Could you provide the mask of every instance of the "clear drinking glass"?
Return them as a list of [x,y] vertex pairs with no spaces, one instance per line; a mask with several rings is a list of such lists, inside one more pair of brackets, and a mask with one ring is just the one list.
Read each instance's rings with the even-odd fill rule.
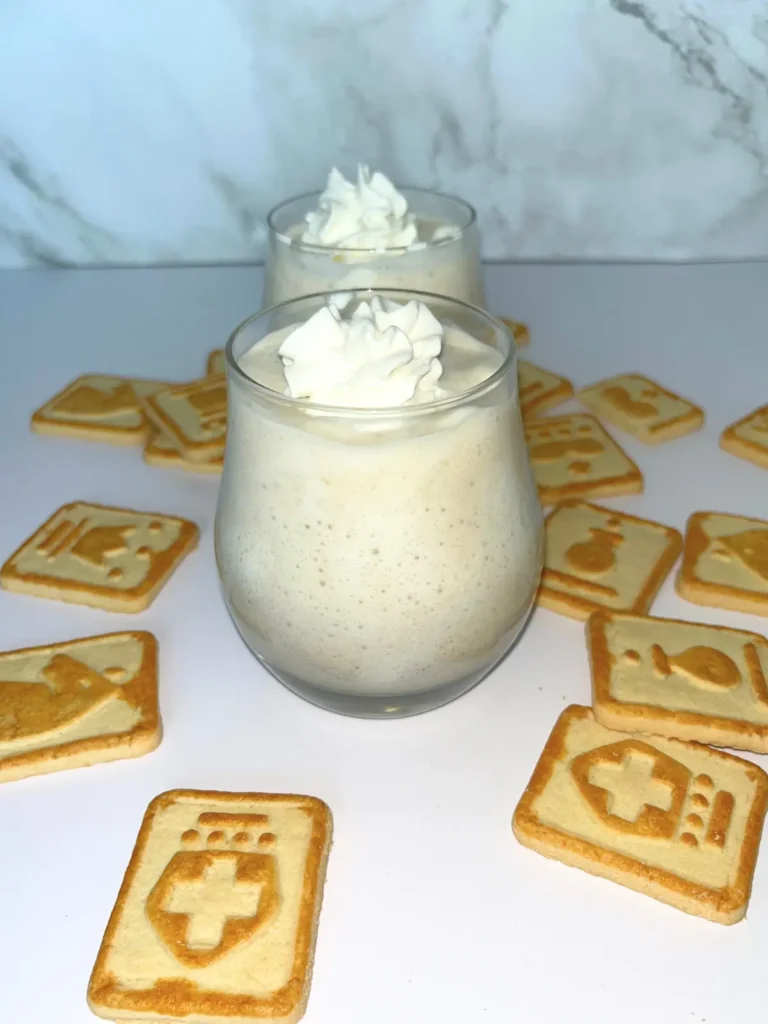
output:
[[[278,680],[306,699],[337,712],[370,717],[402,716],[428,710],[459,696],[480,681],[509,650],[523,627],[537,589],[542,559],[542,516],[525,446],[518,400],[514,343],[504,325],[479,309],[441,296],[377,288],[376,293],[399,302],[420,298],[443,324],[456,326],[500,352],[502,364],[488,379],[459,395],[427,404],[385,409],[338,408],[292,398],[255,383],[240,367],[241,356],[273,332],[305,321],[329,300],[327,294],[295,299],[254,315],[236,329],[225,348],[228,386],[228,439],[215,526],[216,557],[224,596],[235,624],[253,653]],[[363,290],[355,299],[370,299],[373,293]]]
[[[275,207],[268,216],[268,244],[263,306],[267,307],[300,296],[328,291],[335,292],[366,288],[406,288],[445,295],[479,306],[485,305],[479,254],[479,238],[475,210],[461,199],[421,189],[403,188],[399,190],[405,197],[418,223],[421,242],[410,248],[355,249],[313,245],[299,240],[306,214],[317,208],[320,193],[316,192],[289,200]],[[456,228],[454,236],[431,241],[434,230],[444,224]]]

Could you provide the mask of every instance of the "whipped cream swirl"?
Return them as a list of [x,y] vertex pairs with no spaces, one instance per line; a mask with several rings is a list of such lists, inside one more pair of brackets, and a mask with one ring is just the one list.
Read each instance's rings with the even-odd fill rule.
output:
[[389,408],[432,401],[445,396],[438,384],[443,368],[440,359],[444,333],[442,325],[423,302],[412,300],[403,305],[374,295],[370,302],[362,301],[346,320],[337,305],[331,302],[286,336],[278,350],[287,384],[285,394],[327,405],[364,408]]
[[348,180],[336,167],[330,172],[325,191],[319,196],[318,209],[306,214],[306,226],[300,239],[305,243],[330,247],[379,250],[396,247],[408,247],[418,242],[418,230],[414,216],[408,212],[407,200],[384,174],[377,172],[371,173],[367,166],[359,164],[356,183]]

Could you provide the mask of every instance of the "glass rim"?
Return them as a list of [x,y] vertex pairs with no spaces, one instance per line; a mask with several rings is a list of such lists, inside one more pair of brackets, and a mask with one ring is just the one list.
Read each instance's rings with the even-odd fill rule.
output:
[[429,189],[412,186],[402,186],[395,184],[395,188],[402,193],[414,193],[431,196],[454,203],[465,210],[466,218],[465,222],[455,225],[459,235],[431,241],[425,241],[403,246],[356,247],[310,243],[290,238],[276,227],[274,220],[281,210],[293,203],[321,197],[323,190],[318,190],[302,193],[282,201],[271,208],[267,214],[266,221],[269,232],[280,242],[308,252],[339,254],[344,253],[368,253],[381,254],[420,251],[450,244],[461,240],[465,233],[477,222],[477,213],[475,207],[466,200],[458,196]]
[[344,293],[357,297],[382,295],[386,298],[404,294],[407,299],[438,300],[456,305],[489,322],[507,340],[507,350],[496,370],[481,382],[453,396],[413,405],[376,407],[330,405],[283,394],[257,382],[242,369],[233,355],[234,344],[244,330],[262,317],[279,310],[307,300],[327,299],[336,292],[318,292],[292,298],[260,310],[244,319],[230,334],[224,347],[226,368],[247,387],[268,400],[285,408],[299,410],[305,414],[377,420],[396,418],[416,418],[438,411],[447,411],[464,404],[490,390],[515,367],[517,355],[515,342],[511,331],[502,320],[482,308],[448,296],[410,289],[388,288],[347,289]]

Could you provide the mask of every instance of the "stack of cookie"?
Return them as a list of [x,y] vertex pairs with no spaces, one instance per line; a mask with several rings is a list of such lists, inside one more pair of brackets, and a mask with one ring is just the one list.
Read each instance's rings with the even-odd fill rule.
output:
[[217,349],[208,355],[205,377],[185,384],[174,384],[158,381],[93,374],[81,375],[41,406],[32,416],[31,426],[37,433],[125,445],[143,445],[144,460],[149,464],[211,474],[221,474],[226,436],[226,393],[223,350]]
[[[746,911],[768,797],[768,776],[752,762],[712,749],[715,745],[768,754],[768,640],[757,634],[721,626],[649,617],[650,605],[682,552],[682,563],[675,582],[679,595],[694,603],[768,616],[768,521],[713,512],[691,514],[684,539],[674,528],[583,501],[588,497],[637,493],[644,488],[640,470],[592,415],[575,414],[551,419],[532,418],[573,394],[569,382],[537,367],[521,370],[521,398],[532,465],[543,504],[555,504],[546,521],[546,553],[538,604],[585,622],[592,677],[592,707],[571,706],[559,718],[514,815],[513,825],[518,841],[540,853],[629,886],[693,914],[726,924],[740,920]],[[599,416],[651,446],[701,428],[704,413],[691,402],[638,374],[626,374],[581,390],[577,397]],[[768,407],[763,407],[726,429],[720,438],[723,449],[768,467]]]

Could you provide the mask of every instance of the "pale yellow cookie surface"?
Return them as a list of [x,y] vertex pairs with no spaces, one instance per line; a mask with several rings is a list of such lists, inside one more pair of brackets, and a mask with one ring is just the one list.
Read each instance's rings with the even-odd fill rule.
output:
[[586,628],[593,684],[593,703],[596,719],[607,727],[625,731],[654,734],[764,753],[768,752],[768,640],[758,634],[713,625],[641,616],[603,612],[592,615]]
[[119,632],[32,648],[0,652],[0,782],[119,759],[140,756],[156,748],[162,736],[158,707],[157,644],[153,635],[146,632]]
[[529,421],[524,425],[531,463],[541,502],[546,505],[571,497],[605,496],[637,493],[643,491],[643,479],[639,469],[593,416],[586,414],[574,414],[555,418]]
[[625,514],[598,505],[572,500],[561,503],[552,510],[545,522],[545,558],[537,604],[577,619],[586,619],[592,612],[602,609],[642,612],[647,611],[683,547],[679,532],[659,523]]
[[681,596],[694,603],[768,616],[768,521],[714,512],[697,512],[687,521],[682,564],[675,583]]
[[211,350],[207,358],[206,371],[207,375],[212,376],[224,374],[226,367],[224,349]]
[[573,386],[568,380],[527,361],[519,359],[517,364],[518,368],[519,392],[521,410],[523,417],[533,417],[566,401],[573,396]]
[[292,1024],[303,1015],[308,997],[314,948],[332,826],[330,809],[318,799],[304,796],[176,790],[157,797],[147,811],[88,985],[88,1003],[94,1013],[107,1018],[167,1018],[223,1024],[233,1021],[276,1021]]
[[140,444],[149,433],[150,426],[142,407],[142,398],[170,386],[163,382],[94,374],[87,374],[78,377],[36,411],[31,417],[31,427],[36,433],[65,436],[124,445]]
[[728,452],[764,468],[768,468],[768,404],[757,409],[725,429],[720,438],[720,446]]
[[515,342],[516,348],[521,348],[527,346],[530,342],[530,334],[528,326],[521,322],[503,316],[498,318],[505,324],[512,334]]
[[226,439],[227,399],[225,378],[221,375],[203,377],[189,384],[165,389],[149,397],[145,402],[145,410],[155,426],[168,435],[185,457],[191,461],[206,462],[223,453]]
[[641,892],[684,911],[723,924],[734,924],[746,913],[768,798],[768,776],[753,763],[696,743],[616,732],[597,724],[590,708],[571,706],[560,715],[513,817],[513,828],[518,841],[537,852]]
[[686,399],[640,374],[623,374],[597,383],[579,391],[578,398],[599,416],[632,435],[645,444],[653,445],[676,438],[701,428],[705,419],[702,409]]
[[164,432],[154,429],[144,448],[143,458],[149,464],[166,468],[177,468],[189,471],[214,475],[220,475],[223,469],[224,455],[215,456],[207,462],[191,462],[182,454],[171,439]]
[[78,502],[61,506],[9,559],[0,570],[0,584],[9,591],[77,603],[112,611],[137,612],[147,607],[183,558],[198,544],[199,530],[194,523],[178,517]]

